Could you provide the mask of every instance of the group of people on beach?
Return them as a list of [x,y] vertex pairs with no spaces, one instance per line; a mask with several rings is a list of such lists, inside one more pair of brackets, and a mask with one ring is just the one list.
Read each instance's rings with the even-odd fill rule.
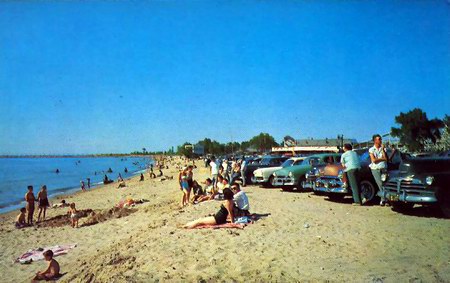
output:
[[[204,201],[213,200],[224,200],[219,209],[214,215],[203,218],[188,223],[183,227],[188,228],[193,228],[206,225],[220,225],[229,222],[234,223],[236,218],[244,216],[250,216],[250,205],[246,193],[242,191],[239,183],[237,183],[237,175],[233,174],[229,176],[223,176],[224,171],[218,167],[214,158],[210,162],[210,177],[203,182],[203,188],[194,178],[193,169],[194,165],[184,166],[179,173],[178,180],[180,189],[183,193],[181,203],[181,207],[191,204],[196,204]],[[236,160],[233,168],[240,172],[240,166],[243,160]],[[194,194],[191,200],[191,191],[193,191]]]
[[28,190],[25,195],[26,207],[20,208],[20,213],[17,217],[15,224],[16,228],[21,228],[33,225],[33,221],[35,209],[35,202],[38,202],[38,210],[39,208],[38,217],[38,222],[42,221],[41,220],[41,214],[43,216],[42,220],[45,220],[47,207],[49,207],[49,204],[46,185],[43,185],[40,190],[36,198],[33,192],[33,186],[29,185],[27,189]]
[[[29,185],[27,188],[27,192],[25,195],[26,206],[20,209],[20,214],[16,217],[15,226],[17,228],[22,228],[35,225],[33,222],[34,218],[35,206],[35,202],[38,202],[38,209],[39,209],[37,222],[45,221],[47,208],[51,206],[48,199],[47,189],[46,185],[43,185],[35,198],[33,190],[33,186]],[[52,206],[55,208],[69,207],[68,215],[70,216],[72,227],[78,227],[78,212],[74,203],[67,204],[65,200],[62,200],[61,203],[55,204]]]

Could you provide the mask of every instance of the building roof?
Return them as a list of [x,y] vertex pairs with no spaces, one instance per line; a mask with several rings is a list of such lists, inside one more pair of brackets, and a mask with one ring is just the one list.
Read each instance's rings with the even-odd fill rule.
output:
[[[341,141],[338,139],[299,139],[297,140],[296,141],[296,146],[303,147],[328,146],[337,146],[341,144]],[[343,139],[343,144],[348,143],[353,144],[357,142],[356,139]]]

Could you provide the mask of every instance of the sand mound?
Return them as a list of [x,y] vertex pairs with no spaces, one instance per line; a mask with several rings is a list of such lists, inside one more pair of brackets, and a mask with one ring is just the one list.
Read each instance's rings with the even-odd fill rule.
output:
[[137,211],[136,209],[115,207],[110,209],[98,211],[91,214],[80,226],[81,227],[94,225],[99,223],[104,222],[110,219],[117,218],[125,217]]
[[[71,221],[69,215],[67,214],[62,214],[64,215],[59,215],[46,220],[43,222],[38,223],[37,227],[61,227],[70,225]],[[78,213],[80,218],[84,218],[93,213],[96,213],[91,209],[87,209],[83,210],[79,210]]]

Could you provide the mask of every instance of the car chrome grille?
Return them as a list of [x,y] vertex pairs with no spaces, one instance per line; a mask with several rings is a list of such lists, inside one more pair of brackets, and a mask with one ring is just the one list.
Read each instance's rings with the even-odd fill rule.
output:
[[424,184],[419,183],[419,181],[413,179],[413,180],[398,179],[398,180],[389,181],[384,184],[384,188],[387,190],[394,191],[398,191],[398,189],[402,189],[421,190],[425,190],[426,188]]

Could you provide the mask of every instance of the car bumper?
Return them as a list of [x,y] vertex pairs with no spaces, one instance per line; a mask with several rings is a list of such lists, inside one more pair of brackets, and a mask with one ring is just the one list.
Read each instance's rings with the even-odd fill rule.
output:
[[293,178],[289,177],[274,177],[274,179],[272,183],[272,185],[276,187],[287,186],[293,186],[295,184],[295,180]]
[[331,179],[325,178],[318,178],[314,184],[313,189],[314,191],[328,193],[348,194],[349,193],[349,189],[344,184],[341,180],[334,178],[329,178]]
[[305,181],[303,182],[302,183],[302,187],[305,189],[313,189],[314,187],[314,181]]
[[253,176],[251,180],[253,184],[254,183],[264,183],[268,182],[268,179],[263,178],[265,177],[259,176]]
[[397,178],[399,179],[391,180],[385,183],[383,187],[383,191],[377,192],[380,197],[384,197],[388,200],[392,202],[405,202],[421,204],[429,204],[436,203],[437,199],[434,191],[432,190],[426,189],[424,185],[419,183],[414,180],[409,180],[407,181],[401,178]]

